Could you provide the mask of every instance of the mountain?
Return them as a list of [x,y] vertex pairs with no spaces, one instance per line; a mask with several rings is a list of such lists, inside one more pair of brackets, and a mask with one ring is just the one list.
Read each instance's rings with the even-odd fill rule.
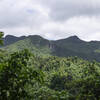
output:
[[9,45],[16,42],[20,40],[22,40],[26,38],[26,36],[16,37],[17,36],[7,35],[4,39],[3,37],[4,45],[4,46]]
[[[31,35],[27,37],[22,36],[24,37],[14,37],[16,40],[13,41],[13,38],[11,42],[10,39],[14,36],[10,36],[11,37],[7,38],[8,36],[7,36],[3,39],[7,41],[4,41],[6,44],[5,43],[3,47],[0,47],[4,50],[5,50],[10,53],[11,52],[17,51],[25,49],[29,49],[29,50],[37,55],[42,55],[42,56],[46,55],[47,56],[48,55],[49,57],[51,53],[51,49],[50,51],[48,44],[49,46],[49,41],[45,39],[44,39],[41,37],[36,35],[32,36]],[[7,44],[9,45],[6,45]]]
[[32,52],[37,55],[48,56],[52,55],[61,57],[76,56],[80,57],[87,60],[93,60],[100,61],[100,41],[95,41],[87,42],[80,39],[76,36],[72,36],[68,38],[54,41],[52,41],[45,39],[40,36],[36,35],[32,35],[25,37],[27,36],[17,37],[13,36],[9,35],[11,36],[6,36],[4,39],[5,44],[4,45],[2,48],[3,49],[9,51],[7,52],[12,52],[21,50],[27,48]]
[[54,53],[55,54],[59,56],[65,56],[63,57],[70,56],[78,56],[85,59],[94,60],[92,59],[99,60],[100,58],[100,53],[95,51],[100,50],[99,47],[100,49],[100,42],[99,41],[95,42],[95,41],[90,42],[86,42],[82,40],[81,40],[76,36],[71,36],[73,37],[69,37],[69,38],[56,41],[55,42],[55,47],[56,45]]

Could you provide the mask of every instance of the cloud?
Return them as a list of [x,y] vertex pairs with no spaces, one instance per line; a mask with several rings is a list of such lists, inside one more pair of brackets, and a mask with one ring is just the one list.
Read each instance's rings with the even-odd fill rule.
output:
[[100,1],[98,0],[80,0],[82,1],[78,0],[73,0],[75,1],[71,0],[40,0],[42,4],[45,4],[43,5],[50,8],[50,16],[55,20],[60,21],[64,21],[69,18],[73,17],[82,16],[90,16],[88,17],[95,16],[99,16],[100,14]]
[[5,32],[5,34],[10,34],[19,36],[21,35],[38,34],[48,39],[56,40],[57,39],[65,38],[72,35],[77,35],[82,39],[89,41],[90,40],[100,40],[100,1],[98,0],[55,0],[23,0],[25,1],[19,0],[0,0],[0,30]]

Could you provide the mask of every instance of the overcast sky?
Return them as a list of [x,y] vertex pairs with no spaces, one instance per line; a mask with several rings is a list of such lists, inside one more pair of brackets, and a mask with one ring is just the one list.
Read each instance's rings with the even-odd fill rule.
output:
[[73,35],[76,35],[83,39],[87,41],[94,40],[100,40],[100,0],[0,0],[0,31],[4,31],[6,35],[9,34],[19,36],[23,35],[27,35],[32,34],[30,35],[38,34],[48,39],[54,40],[64,38],[66,38]]

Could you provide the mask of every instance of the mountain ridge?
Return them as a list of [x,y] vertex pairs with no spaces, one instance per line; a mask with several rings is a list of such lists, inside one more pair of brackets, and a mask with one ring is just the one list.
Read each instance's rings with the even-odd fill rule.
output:
[[70,38],[75,38],[85,42],[100,42],[99,40],[93,40],[87,41],[80,38],[76,35],[72,35],[64,38],[56,39],[52,40],[54,39],[50,40],[52,39],[48,39],[40,35],[29,35],[25,36],[25,35],[18,36],[7,34],[9,35],[6,35],[2,38],[5,39],[7,37],[11,37],[9,36],[19,38],[23,37],[27,38],[28,37],[35,36],[40,37],[49,41],[55,41],[64,40]]
[[48,40],[38,35],[31,35],[27,36],[23,36],[19,37],[13,36],[6,36],[4,39],[4,43],[5,43],[3,47],[1,47],[1,48],[10,52],[12,52],[20,50],[27,48],[34,53],[38,55],[46,55],[47,57],[47,55],[51,56],[49,55],[64,57],[73,56],[77,56],[87,60],[93,60],[100,61],[100,41],[93,41],[87,42],[82,40],[76,36],[72,36],[64,39],[56,40]]

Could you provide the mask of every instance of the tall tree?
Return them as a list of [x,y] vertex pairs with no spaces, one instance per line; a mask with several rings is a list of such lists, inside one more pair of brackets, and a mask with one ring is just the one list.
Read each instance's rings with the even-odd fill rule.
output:
[[4,35],[4,32],[0,32],[0,45],[3,45],[3,39],[2,39]]

